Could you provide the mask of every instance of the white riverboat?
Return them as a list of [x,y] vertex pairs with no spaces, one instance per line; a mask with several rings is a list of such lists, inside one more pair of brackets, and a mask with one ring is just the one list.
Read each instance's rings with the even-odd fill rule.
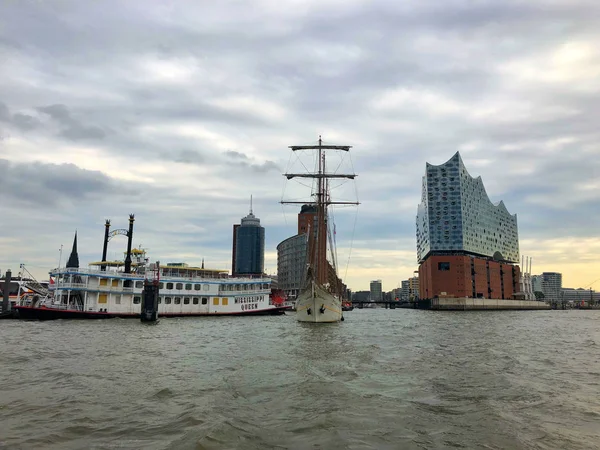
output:
[[[140,318],[144,280],[150,271],[156,271],[156,264],[150,264],[143,249],[132,249],[131,273],[124,273],[125,263],[120,261],[103,261],[90,264],[90,268],[68,267],[55,269],[50,272],[51,282],[48,295],[36,303],[21,303],[15,307],[20,318],[44,320],[66,318],[100,319],[107,318]],[[159,287],[158,316],[163,317],[282,314],[288,307],[278,295],[272,295],[271,278],[231,278],[226,271],[193,267],[183,263],[159,265]]]

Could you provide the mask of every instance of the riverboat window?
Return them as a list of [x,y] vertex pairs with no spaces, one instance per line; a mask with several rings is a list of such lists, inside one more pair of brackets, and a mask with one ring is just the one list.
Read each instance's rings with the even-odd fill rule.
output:
[[173,284],[174,283],[171,282],[167,283],[167,285],[166,289],[172,290],[173,288]]
[[208,303],[208,298],[206,297],[202,297],[202,305],[207,305]]
[[189,297],[185,297],[184,300],[184,304],[186,304],[186,305],[190,304],[190,299]]
[[108,283],[108,279],[104,278],[101,278],[99,284],[101,286],[106,286]]
[[115,279],[113,279],[112,282],[112,286],[114,287],[118,287],[119,283],[119,280]]
[[439,262],[438,265],[438,270],[441,271],[449,271],[450,269],[450,263],[448,262]]
[[209,286],[210,285],[207,284],[203,285],[203,287],[204,291],[208,291],[209,290]]
[[135,283],[135,287],[138,288],[143,288],[143,281],[136,281]]
[[219,298],[215,297],[214,299],[213,297],[213,305],[217,306],[218,304],[219,306]]
[[121,295],[115,295],[115,304],[121,304]]
[[192,289],[192,285],[193,284],[189,283],[185,285],[185,290],[187,291],[191,291]]
[[181,298],[179,297],[175,297],[174,300],[174,304],[181,304]]
[[164,289],[164,284],[163,282],[159,282],[159,289]]
[[141,297],[139,296],[134,296],[133,301],[134,304],[140,304],[141,302]]
[[183,288],[183,284],[181,283],[177,283],[176,285],[176,289],[178,290],[182,290]]
[[228,298],[223,298],[222,300],[222,304],[223,306],[227,306],[228,304]]
[[171,304],[172,300],[171,297],[165,297],[165,304]]
[[158,304],[162,304],[162,299],[160,296],[158,299]]
[[195,284],[194,286],[194,290],[197,291],[199,291],[201,288],[201,284]]
[[193,303],[194,305],[198,305],[199,303],[199,298],[195,297],[193,299]]

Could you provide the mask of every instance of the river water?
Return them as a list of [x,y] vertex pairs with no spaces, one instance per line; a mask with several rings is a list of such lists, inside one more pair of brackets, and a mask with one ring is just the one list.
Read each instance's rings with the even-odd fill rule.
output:
[[600,311],[450,312],[375,309],[347,311],[345,323],[326,325],[300,324],[290,315],[274,317],[239,317],[162,319],[158,325],[146,325],[134,320],[28,322],[0,321],[0,449],[409,449],[438,448],[537,449],[600,449]]

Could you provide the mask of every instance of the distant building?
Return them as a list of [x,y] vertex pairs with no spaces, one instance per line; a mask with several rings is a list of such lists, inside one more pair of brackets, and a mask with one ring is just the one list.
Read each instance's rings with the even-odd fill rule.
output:
[[288,297],[292,298],[296,298],[304,283],[306,270],[307,242],[307,238],[306,234],[300,234],[291,237],[281,242],[277,247],[277,270],[280,289],[284,290]]
[[241,219],[240,225],[234,225],[233,232],[233,264],[232,271],[234,276],[259,276],[263,274],[264,268],[264,258],[265,230],[260,224],[260,219],[254,215],[251,207],[248,215]]
[[358,292],[354,292],[352,297],[352,301],[357,302],[368,302],[370,297],[370,291],[356,291]]
[[401,282],[401,287],[400,300],[405,302],[409,300],[409,280],[404,280],[402,281]]
[[544,295],[544,300],[551,302],[555,302],[562,301],[561,293],[562,289],[562,274],[554,272],[545,272],[541,274],[542,278],[542,291]]
[[370,300],[375,302],[379,302],[382,301],[383,297],[382,292],[382,281],[380,280],[375,280],[370,282]]
[[534,275],[531,277],[532,281],[532,287],[534,292],[543,292],[542,288],[542,284],[543,276],[541,275]]
[[417,255],[419,264],[420,298],[433,298],[441,296],[491,298],[498,299],[511,299],[519,290],[520,269],[516,264],[519,260],[517,217],[509,213],[503,202],[494,204],[490,201],[480,177],[474,178],[469,175],[458,152],[449,161],[437,166],[426,163],[426,172],[423,178],[421,203],[418,207],[416,223]]
[[566,302],[583,303],[589,304],[591,302],[595,304],[600,303],[600,293],[590,289],[584,289],[562,288],[561,293],[562,291],[561,297],[562,301]]

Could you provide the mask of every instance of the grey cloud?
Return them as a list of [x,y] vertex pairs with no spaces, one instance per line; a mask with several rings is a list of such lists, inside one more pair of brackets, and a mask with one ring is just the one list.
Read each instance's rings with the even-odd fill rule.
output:
[[4,174],[0,179],[0,186],[3,197],[13,199],[42,208],[48,208],[68,202],[78,202],[100,196],[118,196],[119,194],[136,195],[140,192],[130,185],[125,185],[110,178],[101,172],[82,169],[72,164],[21,163],[0,159],[0,173]]
[[55,104],[43,107],[38,107],[37,110],[48,115],[62,126],[61,135],[66,138],[75,141],[89,139],[102,139],[106,136],[106,132],[97,126],[90,126],[82,124],[80,121],[72,117],[67,107],[62,104]]
[[0,121],[4,121],[6,122],[10,121],[11,118],[9,109],[8,108],[4,103],[0,102]]
[[248,156],[242,153],[230,150],[225,152],[225,155],[234,159],[248,159]]
[[31,130],[36,128],[40,126],[41,122],[36,118],[32,116],[24,114],[18,114],[14,115],[12,119],[12,123],[18,128],[25,131]]
[[24,131],[28,131],[36,128],[40,126],[41,122],[36,118],[27,114],[17,113],[11,116],[10,110],[4,103],[0,102],[0,121],[2,121],[18,128]]
[[202,164],[206,162],[206,158],[201,154],[197,152],[190,150],[181,150],[183,151],[176,152],[174,158],[175,162],[183,163]]

